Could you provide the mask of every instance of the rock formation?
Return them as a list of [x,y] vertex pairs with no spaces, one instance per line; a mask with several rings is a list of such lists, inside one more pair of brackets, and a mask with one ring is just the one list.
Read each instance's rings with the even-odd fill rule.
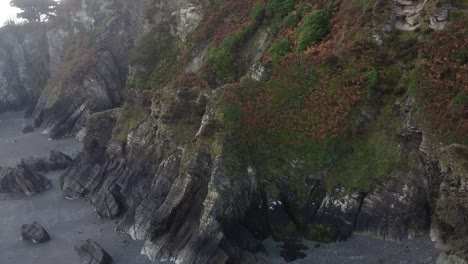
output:
[[[217,0],[212,2],[189,0],[163,1],[83,0],[58,13],[46,34],[51,77],[40,95],[35,93],[32,114],[36,124],[53,138],[75,134],[83,141],[83,150],[71,164],[68,157],[55,153],[50,158],[25,161],[35,170],[67,169],[61,177],[61,187],[67,199],[87,198],[101,218],[124,217],[117,229],[145,242],[142,252],[152,260],[186,263],[264,263],[257,253],[263,249],[258,241],[272,235],[277,241],[300,237],[326,242],[346,240],[354,232],[391,240],[409,239],[430,231],[432,238],[443,252],[439,260],[441,264],[467,260],[467,148],[461,143],[442,144],[438,134],[445,122],[460,122],[457,132],[464,136],[467,104],[464,74],[466,70],[466,42],[460,32],[448,36],[458,51],[443,58],[435,58],[449,48],[427,55],[433,41],[430,29],[450,28],[450,7],[434,7],[429,0],[361,3],[356,1],[292,5],[282,6],[286,1],[268,1],[254,6],[249,3]],[[23,164],[15,169],[1,170],[1,190],[31,193],[43,192],[50,184]],[[453,93],[438,97],[450,106],[447,113],[436,113],[432,117],[443,124],[436,128],[421,120],[433,109],[425,109],[428,91],[420,89],[429,78],[441,77],[455,79],[453,86],[437,79],[437,90]],[[0,54],[7,63],[20,66],[0,68],[0,74],[8,83],[0,91],[14,87],[16,93],[24,91],[24,77],[15,69],[21,66],[0,46]],[[111,259],[95,242],[89,241],[78,249],[85,263],[104,263]],[[276,140],[250,148],[265,133]],[[2,104],[13,109],[23,96],[12,93],[15,99]],[[433,61],[443,61],[445,66],[424,68]],[[282,254],[290,260],[297,257],[286,249]],[[271,59],[273,53],[284,60],[275,64]],[[279,148],[256,155],[273,144]],[[378,47],[368,39],[369,31],[378,43]],[[310,41],[302,51],[296,43]],[[264,161],[278,152],[274,163]],[[254,123],[263,125],[248,131]],[[444,134],[449,142],[457,140]],[[253,139],[246,134],[255,131]],[[401,35],[398,30],[411,31]]]
[[80,246],[75,248],[80,258],[81,262],[81,264],[110,264],[113,262],[111,256],[98,244],[95,241],[91,240],[86,240],[85,243]]
[[29,196],[39,194],[52,187],[52,183],[43,175],[33,171],[25,164],[20,164],[14,168],[0,168],[0,192],[5,193],[23,193]]
[[22,109],[35,103],[47,81],[49,75],[46,30],[45,25],[35,24],[29,24],[19,27],[7,26],[0,29],[0,112],[13,109],[18,110]]
[[22,164],[26,165],[30,170],[35,171],[48,172],[50,171],[63,170],[72,164],[72,158],[60,152],[55,151],[51,151],[47,158],[28,158],[22,160]]
[[35,243],[42,243],[46,242],[50,240],[50,236],[46,230],[37,222],[33,222],[32,224],[26,224],[21,227],[21,235],[22,239],[27,239],[32,241]]

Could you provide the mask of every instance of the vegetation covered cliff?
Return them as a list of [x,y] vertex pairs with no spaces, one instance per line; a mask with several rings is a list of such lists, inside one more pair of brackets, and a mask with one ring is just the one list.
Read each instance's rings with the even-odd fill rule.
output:
[[[42,126],[53,138],[76,133],[84,142],[84,150],[62,177],[62,188],[67,198],[88,197],[103,218],[125,217],[118,229],[146,242],[143,252],[153,260],[175,260],[181,263],[260,263],[262,259],[254,254],[262,248],[257,240],[272,235],[277,239],[300,237],[327,242],[346,239],[354,232],[395,240],[408,239],[427,232],[443,252],[438,263],[468,263],[468,65],[467,4],[465,0],[427,0],[411,1],[347,0],[339,1],[271,0],[267,1],[189,0],[165,1],[84,0],[62,2],[55,19],[50,21],[46,35],[49,79],[32,112],[38,126]],[[0,74],[10,81],[9,73],[0,68]]]

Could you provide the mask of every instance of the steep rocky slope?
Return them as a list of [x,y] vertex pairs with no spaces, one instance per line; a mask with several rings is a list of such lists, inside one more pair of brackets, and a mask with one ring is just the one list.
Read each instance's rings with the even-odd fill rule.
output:
[[0,111],[15,109],[23,109],[35,103],[39,96],[46,82],[49,75],[48,66],[49,61],[47,49],[46,29],[44,25],[27,25],[20,27],[7,26],[1,29],[0,34]]
[[[51,77],[38,100],[33,114],[37,123],[54,137],[76,133],[84,142],[84,149],[61,178],[65,197],[72,199],[87,197],[102,218],[124,217],[118,230],[147,243],[141,251],[153,260],[173,260],[179,263],[263,263],[255,254],[263,249],[257,240],[271,235],[280,240],[298,236],[325,242],[346,239],[355,232],[390,240],[410,239],[427,232],[443,252],[438,263],[464,263],[468,261],[467,196],[467,116],[468,106],[466,2],[458,1],[271,1],[134,1],[131,5],[122,0],[63,1],[56,20],[52,21],[47,34]],[[9,78],[13,81],[21,84],[20,77]]]

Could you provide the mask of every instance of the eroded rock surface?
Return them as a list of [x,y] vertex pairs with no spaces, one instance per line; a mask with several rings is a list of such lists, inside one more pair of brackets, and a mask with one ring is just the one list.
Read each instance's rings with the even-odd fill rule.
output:
[[85,243],[80,246],[75,248],[80,258],[81,262],[81,264],[109,264],[113,263],[112,257],[98,244],[95,241],[91,240],[87,240]]
[[72,158],[65,154],[57,151],[50,151],[48,158],[32,158],[22,159],[22,163],[26,165],[33,171],[43,171],[49,172],[47,171],[63,170],[72,164]]
[[50,236],[46,230],[37,222],[33,222],[32,224],[26,224],[21,227],[21,235],[22,239],[27,239],[32,241],[35,243],[41,243],[46,242],[50,240]]
[[37,24],[28,24],[18,28],[6,26],[0,30],[0,112],[27,108],[35,103],[47,81],[49,75],[48,62],[48,57],[46,33],[46,29],[43,25]]
[[14,168],[0,168],[0,192],[7,193],[23,193],[29,196],[41,193],[50,188],[51,188],[52,184],[46,177],[39,173],[33,171],[25,164],[20,164]]

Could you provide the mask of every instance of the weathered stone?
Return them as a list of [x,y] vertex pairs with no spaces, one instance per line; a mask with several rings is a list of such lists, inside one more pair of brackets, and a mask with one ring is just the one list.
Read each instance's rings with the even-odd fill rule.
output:
[[313,219],[310,223],[309,232],[313,232],[315,230],[321,232],[323,237],[317,237],[316,239],[321,240],[326,242],[338,240],[337,241],[345,240],[353,233],[356,218],[360,210],[363,198],[362,194],[355,192],[351,192],[342,188],[340,188],[328,194],[323,201]]
[[14,26],[9,26],[3,27],[0,33],[0,112],[11,110],[16,110],[28,108],[39,98],[41,92],[47,81],[49,75],[48,66],[48,58],[46,32],[46,27],[40,24],[32,23],[19,29]]
[[33,222],[32,224],[26,224],[21,227],[21,235],[22,239],[27,239],[32,241],[35,243],[41,243],[46,242],[50,240],[50,236],[46,230],[37,222]]
[[112,257],[98,244],[95,241],[91,240],[87,240],[85,243],[80,246],[75,248],[80,258],[81,264],[109,264],[113,263]]
[[451,10],[452,12],[453,8],[453,7],[449,5],[444,5],[430,14],[429,15],[429,19],[430,25],[429,23],[430,28],[434,29],[435,30],[442,30],[446,28],[449,23],[449,15]]
[[280,252],[281,257],[288,263],[300,259],[306,258],[307,256],[305,253],[298,251],[286,249]]
[[379,185],[375,187],[373,191],[366,196],[364,200],[359,214],[356,221],[356,231],[363,233],[370,234],[384,239],[393,240],[400,240],[414,237],[418,233],[427,228],[428,225],[425,188],[419,184],[419,180],[413,173],[394,173],[390,178],[380,181]]
[[7,193],[23,193],[29,196],[41,193],[48,189],[52,188],[52,183],[44,176],[38,173],[32,171],[27,165],[23,164],[19,164],[16,168],[0,168],[0,192]]
[[31,125],[30,124],[26,125],[24,128],[23,126],[22,133],[25,134],[30,133],[34,131],[34,127]]
[[34,158],[22,159],[22,163],[28,166],[31,170],[36,171],[46,171],[63,170],[72,164],[72,158],[60,152],[55,151],[51,151],[48,158]]
[[419,27],[419,25],[421,18],[421,13],[428,0],[395,0],[394,3],[394,7],[393,11],[396,18],[395,28],[402,30],[413,30]]

